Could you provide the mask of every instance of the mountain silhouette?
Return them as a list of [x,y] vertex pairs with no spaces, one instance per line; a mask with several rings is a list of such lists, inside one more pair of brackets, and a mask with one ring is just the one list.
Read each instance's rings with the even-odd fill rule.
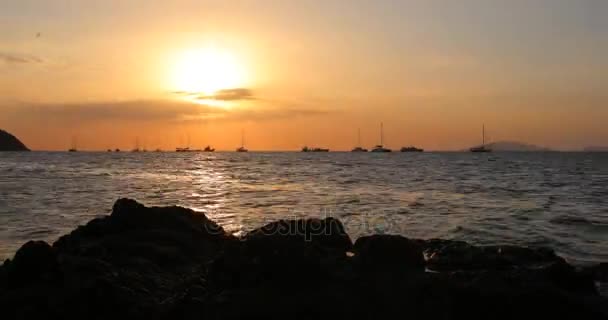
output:
[[586,152],[608,152],[608,146],[589,146],[582,149]]
[[22,142],[13,135],[1,129],[0,130],[0,151],[30,151]]

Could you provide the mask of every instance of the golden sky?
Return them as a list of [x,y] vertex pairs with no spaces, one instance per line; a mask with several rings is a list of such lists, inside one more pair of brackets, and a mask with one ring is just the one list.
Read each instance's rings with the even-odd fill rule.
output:
[[426,1],[274,1],[117,1],[23,0],[1,5],[0,17],[0,126],[21,138],[32,149],[65,150],[76,136],[79,149],[132,148],[138,139],[143,147],[170,149],[188,144],[199,149],[209,143],[219,149],[232,150],[240,144],[241,130],[245,130],[247,148],[254,150],[294,150],[306,145],[348,150],[357,143],[357,129],[361,130],[363,144],[368,147],[378,143],[379,123],[384,122],[385,144],[393,149],[412,144],[430,150],[460,150],[479,142],[481,125],[485,123],[490,140],[515,140],[561,149],[579,149],[588,145],[608,145],[608,36],[608,3],[602,0]]

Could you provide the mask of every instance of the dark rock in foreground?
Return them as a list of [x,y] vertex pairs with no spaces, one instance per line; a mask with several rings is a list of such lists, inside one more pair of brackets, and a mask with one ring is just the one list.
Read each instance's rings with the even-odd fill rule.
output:
[[117,201],[110,216],[93,220],[61,238],[51,246],[43,242],[28,242],[0,268],[0,310],[3,319],[123,319],[238,319],[242,318],[299,319],[332,318],[377,319],[391,317],[418,319],[541,319],[549,318],[608,319],[608,302],[597,293],[596,282],[606,282],[608,273],[605,264],[579,271],[549,250],[504,246],[475,247],[463,242],[442,240],[416,240],[394,235],[377,235],[359,238],[354,244],[339,221],[331,218],[284,221],[278,221],[252,231],[241,238],[235,238],[201,213],[178,207],[148,208],[132,200],[122,199]]
[[30,151],[21,141],[11,134],[5,131],[0,129],[0,151]]

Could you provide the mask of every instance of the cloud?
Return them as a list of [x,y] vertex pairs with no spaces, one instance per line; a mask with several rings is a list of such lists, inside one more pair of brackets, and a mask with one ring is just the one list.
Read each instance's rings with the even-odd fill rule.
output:
[[135,122],[156,121],[178,121],[215,113],[223,113],[222,109],[212,107],[191,102],[174,100],[131,100],[127,101],[91,102],[60,104],[38,103],[23,103],[13,106],[12,115],[24,118],[76,122],[80,123],[84,122],[101,121],[131,121]]
[[22,103],[14,105],[6,110],[7,114],[17,119],[29,121],[40,121],[44,122],[51,121],[64,124],[78,124],[109,121],[116,122],[122,121],[127,122],[152,122],[183,123],[203,121],[225,122],[236,121],[266,121],[291,118],[322,116],[331,112],[330,111],[310,108],[304,106],[262,105],[247,107],[224,108],[211,106],[183,100],[165,100],[139,100],[58,104],[44,103]]
[[0,52],[0,61],[2,61],[9,64],[24,64],[39,63],[43,63],[43,60],[40,58],[35,56],[24,54],[19,54],[3,52]]
[[213,100],[230,101],[247,100],[254,99],[253,93],[250,89],[244,88],[234,88],[232,89],[228,89],[220,90],[215,93],[211,95],[199,95],[196,99],[203,100]]
[[190,97],[194,99],[201,100],[233,101],[247,100],[251,100],[256,99],[254,95],[252,90],[247,88],[233,88],[229,89],[223,89],[216,92],[212,94],[203,94],[199,92],[179,91],[174,91],[170,93],[180,96]]
[[217,123],[222,122],[238,122],[243,121],[260,122],[287,119],[292,119],[306,117],[311,117],[324,116],[329,114],[333,111],[311,109],[292,107],[273,107],[269,108],[252,108],[232,110],[224,113],[212,114],[208,114],[204,115],[200,118],[189,120],[185,120],[185,122],[194,122],[202,119],[212,121]]

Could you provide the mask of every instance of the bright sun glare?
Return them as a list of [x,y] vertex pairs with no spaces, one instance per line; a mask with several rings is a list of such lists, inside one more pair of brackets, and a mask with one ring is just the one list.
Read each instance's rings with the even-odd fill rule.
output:
[[234,55],[227,51],[216,48],[205,48],[185,51],[178,56],[172,69],[172,86],[175,90],[208,95],[213,94],[222,89],[229,89],[243,87],[246,81],[244,71],[242,67],[238,62]]

